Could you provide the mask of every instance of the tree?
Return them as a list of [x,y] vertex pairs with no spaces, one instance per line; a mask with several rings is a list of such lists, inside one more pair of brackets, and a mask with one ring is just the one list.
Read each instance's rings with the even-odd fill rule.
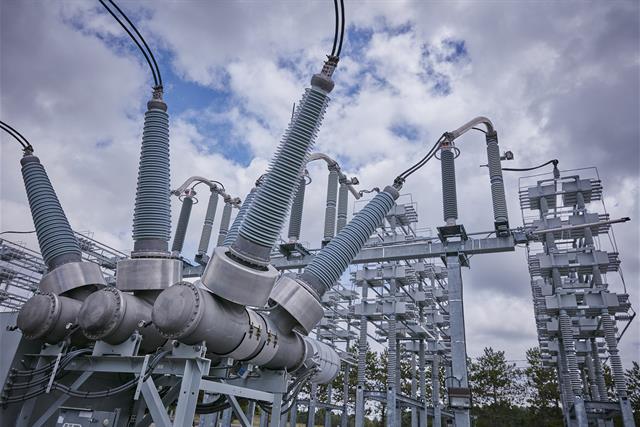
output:
[[560,399],[559,386],[555,369],[543,366],[540,349],[537,346],[526,350],[526,357],[528,365],[524,371],[526,378],[528,390],[527,397],[527,403],[533,408],[539,411],[544,411],[551,407],[558,408]]
[[632,406],[636,423],[640,423],[640,367],[637,361],[633,361],[631,369],[626,370],[625,375],[627,384],[628,392],[628,396]]
[[507,363],[504,351],[495,351],[490,347],[486,347],[483,354],[470,364],[470,381],[475,402],[481,406],[511,406],[517,404],[517,397],[522,388],[518,381],[520,374],[519,370],[512,364]]

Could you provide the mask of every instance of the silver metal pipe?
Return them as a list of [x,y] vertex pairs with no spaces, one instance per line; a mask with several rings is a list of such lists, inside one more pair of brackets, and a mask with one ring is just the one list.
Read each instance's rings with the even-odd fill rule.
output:
[[470,130],[474,127],[482,124],[486,126],[488,133],[495,132],[494,127],[491,121],[487,118],[482,116],[478,116],[461,126],[455,130],[448,133],[455,139],[456,139],[463,134]]
[[316,152],[309,155],[307,159],[307,164],[313,161],[320,160],[324,160],[330,170],[333,168],[338,172],[340,182],[346,182],[346,184],[348,189],[356,199],[360,199],[361,197],[360,193],[355,188],[348,178],[341,170],[340,166],[337,161],[333,159],[329,156],[323,153]]

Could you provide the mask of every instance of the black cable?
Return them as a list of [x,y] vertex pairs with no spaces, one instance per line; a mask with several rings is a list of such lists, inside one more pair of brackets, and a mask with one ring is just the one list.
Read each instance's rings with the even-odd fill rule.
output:
[[[140,376],[133,379],[117,387],[99,391],[84,391],[74,390],[70,387],[54,381],[52,385],[51,389],[60,391],[70,396],[75,397],[88,399],[109,397],[135,387],[140,380]],[[8,398],[1,401],[2,404],[21,402],[45,393],[46,387],[41,388],[25,394],[19,397]],[[151,376],[156,366],[167,354],[172,352],[168,350],[157,354],[149,363],[141,381],[144,381]]]
[[345,26],[344,5],[344,0],[340,0],[341,12],[341,20],[342,18],[341,25],[341,31],[339,44],[338,49],[336,53],[336,57],[339,57],[341,53],[343,43]]
[[334,0],[335,23],[335,29],[333,43],[331,52],[331,56],[334,56],[335,54],[338,38],[339,25],[339,21],[338,0]]
[[2,234],[31,234],[36,232],[35,230],[27,231],[21,231],[10,230],[6,231],[0,232],[0,236]]
[[2,129],[10,135],[20,143],[24,152],[27,153],[27,152],[32,153],[33,151],[33,147],[25,137],[19,132],[8,124],[4,122],[0,121],[0,128]]
[[163,84],[159,68],[152,51],[149,47],[144,38],[122,10],[117,6],[113,0],[108,0],[124,18],[129,24],[140,39],[144,45],[148,52],[148,53],[152,60],[155,67],[156,73],[158,80],[157,84],[162,87]]
[[415,164],[397,176],[399,177],[395,179],[403,182],[406,178],[422,167],[433,157],[444,140],[446,136],[443,134],[436,142],[431,148],[426,155]]
[[476,127],[472,127],[471,129],[482,132],[483,133],[486,135],[487,133],[486,131],[480,128]]
[[159,82],[155,70],[149,57],[139,42],[129,30],[126,26],[116,15],[106,4],[103,0],[98,0],[103,6],[111,15],[121,26],[129,36],[135,43],[145,58],[151,70],[155,86],[159,86]]
[[540,165],[532,167],[526,168],[502,168],[502,171],[512,171],[521,172],[530,171],[534,170],[539,169],[550,164],[554,164],[556,167],[559,162],[557,159],[553,159]]

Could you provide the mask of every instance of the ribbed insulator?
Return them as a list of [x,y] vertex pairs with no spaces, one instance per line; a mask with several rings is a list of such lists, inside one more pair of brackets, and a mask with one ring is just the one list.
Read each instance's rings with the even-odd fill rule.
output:
[[584,210],[585,208],[585,202],[583,193],[580,191],[579,190],[576,194],[576,205],[579,211],[580,210]]
[[452,220],[458,219],[457,195],[454,156],[453,151],[449,148],[441,150],[441,166],[442,186],[443,208],[443,220],[448,223]]
[[145,116],[139,167],[133,226],[133,238],[136,242],[143,239],[161,240],[168,242],[170,238],[171,224],[170,189],[169,121],[167,112],[161,109],[152,107],[146,111]]
[[624,370],[617,346],[617,341],[614,322],[608,312],[605,310],[601,315],[602,325],[609,355],[609,362],[611,366],[612,374],[617,393],[619,397],[627,397],[627,388]]
[[491,188],[494,216],[495,222],[504,222],[508,221],[508,216],[505,195],[500,156],[497,136],[494,132],[493,134],[487,134],[486,142]]
[[294,198],[290,216],[288,236],[289,240],[294,242],[299,240],[301,228],[306,185],[305,178],[303,177],[299,181],[298,189]]
[[361,316],[359,330],[360,328],[360,334],[358,344],[358,360],[357,381],[359,385],[364,385],[365,381],[366,363],[366,353],[368,349],[367,342],[367,320],[366,316]]
[[206,212],[198,249],[198,254],[206,254],[208,250],[209,245],[212,231],[212,226],[214,221],[217,208],[218,198],[218,193],[215,191],[211,191]]
[[182,250],[191,213],[193,204],[193,197],[185,197],[182,201],[181,208],[172,246],[172,252],[181,252]]
[[587,367],[587,371],[589,382],[589,391],[591,399],[594,400],[599,401],[600,397],[596,379],[595,370],[594,364],[591,356],[588,352],[585,356],[585,362]]
[[549,233],[545,233],[545,238],[547,253],[548,254],[557,250],[557,245],[555,244],[555,240],[554,236],[552,232],[547,232]]
[[397,356],[396,351],[396,319],[394,314],[390,314],[388,322],[388,343],[387,378],[387,387],[395,387],[396,385]]
[[72,230],[46,172],[38,157],[30,155],[21,158],[22,173],[28,200],[42,256],[50,271],[63,263],[81,261],[81,251],[77,240]]
[[226,235],[224,240],[222,246],[230,246],[236,239],[243,223],[244,223],[248,212],[256,197],[256,193],[259,191],[254,187],[247,195],[238,212],[229,230]]
[[393,195],[386,190],[379,193],[361,210],[355,216],[314,258],[302,275],[303,280],[311,275],[309,283],[313,285],[317,280],[322,285],[323,289],[315,289],[319,294],[323,294],[338,279],[358,253],[374,231],[383,221],[386,215],[394,205],[395,199]]
[[333,238],[335,234],[336,216],[337,195],[339,175],[335,169],[330,169],[328,179],[324,228],[324,240],[327,241]]
[[562,344],[564,349],[568,372],[571,384],[571,388],[575,395],[581,395],[582,389],[580,374],[577,363],[573,330],[571,319],[566,312],[562,312],[559,316],[559,323],[562,340]]
[[228,233],[231,218],[232,210],[232,205],[229,203],[225,203],[222,214],[219,232],[216,245],[217,247],[222,246],[225,240]]
[[346,184],[342,183],[339,187],[338,198],[337,218],[336,227],[336,233],[339,233],[346,224],[347,222],[348,200],[348,188]]
[[[239,236],[251,243],[263,249],[261,254],[245,253],[250,257],[268,260],[268,254],[276,241],[290,207],[293,195],[310,149],[313,145],[329,99],[325,92],[312,88],[306,90],[295,111],[294,116],[273,159],[269,170],[239,231]],[[235,243],[233,247],[240,253],[244,252],[241,244]]]
[[598,350],[598,346],[594,338],[591,341],[591,351],[592,359],[594,367],[596,383],[598,389],[598,393],[601,400],[608,400],[608,396],[606,387],[606,383],[604,378],[604,374]]

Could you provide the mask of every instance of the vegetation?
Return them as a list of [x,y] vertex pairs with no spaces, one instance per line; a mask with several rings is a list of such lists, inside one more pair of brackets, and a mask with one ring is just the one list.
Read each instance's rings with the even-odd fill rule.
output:
[[[559,389],[555,369],[543,365],[540,350],[536,346],[526,351],[526,366],[519,367],[505,359],[505,352],[486,347],[481,356],[469,360],[469,380],[473,398],[472,416],[474,420],[473,425],[479,427],[500,425],[522,427],[535,426],[562,427],[563,423]],[[366,357],[366,390],[386,391],[387,371],[387,350],[377,353],[368,349]],[[629,394],[636,418],[636,422],[640,421],[640,367],[637,362],[633,362],[631,369],[626,371]],[[366,409],[366,426],[385,426],[386,406],[379,402],[368,402]],[[402,394],[411,395],[411,355],[404,354],[400,357],[402,377],[400,387]],[[333,381],[332,400],[335,404],[341,405],[343,398],[343,372]],[[357,371],[355,366],[349,369],[349,402],[355,402]],[[605,377],[610,395],[615,395],[609,367],[605,365]],[[429,363],[426,370],[427,398],[431,397],[431,375]],[[316,412],[316,425],[324,425],[325,411],[321,409]],[[326,401],[327,386],[320,386],[317,392],[319,401]],[[298,416],[298,423],[306,423],[306,408],[301,407]],[[333,413],[331,422],[331,426],[340,425],[340,413]],[[410,425],[410,411],[402,413],[403,425]],[[443,367],[441,374],[441,396],[446,396],[444,381],[445,376]],[[349,407],[349,426],[354,425],[353,405]],[[311,389],[306,388],[301,397],[306,398]],[[355,346],[352,351],[357,354]]]

